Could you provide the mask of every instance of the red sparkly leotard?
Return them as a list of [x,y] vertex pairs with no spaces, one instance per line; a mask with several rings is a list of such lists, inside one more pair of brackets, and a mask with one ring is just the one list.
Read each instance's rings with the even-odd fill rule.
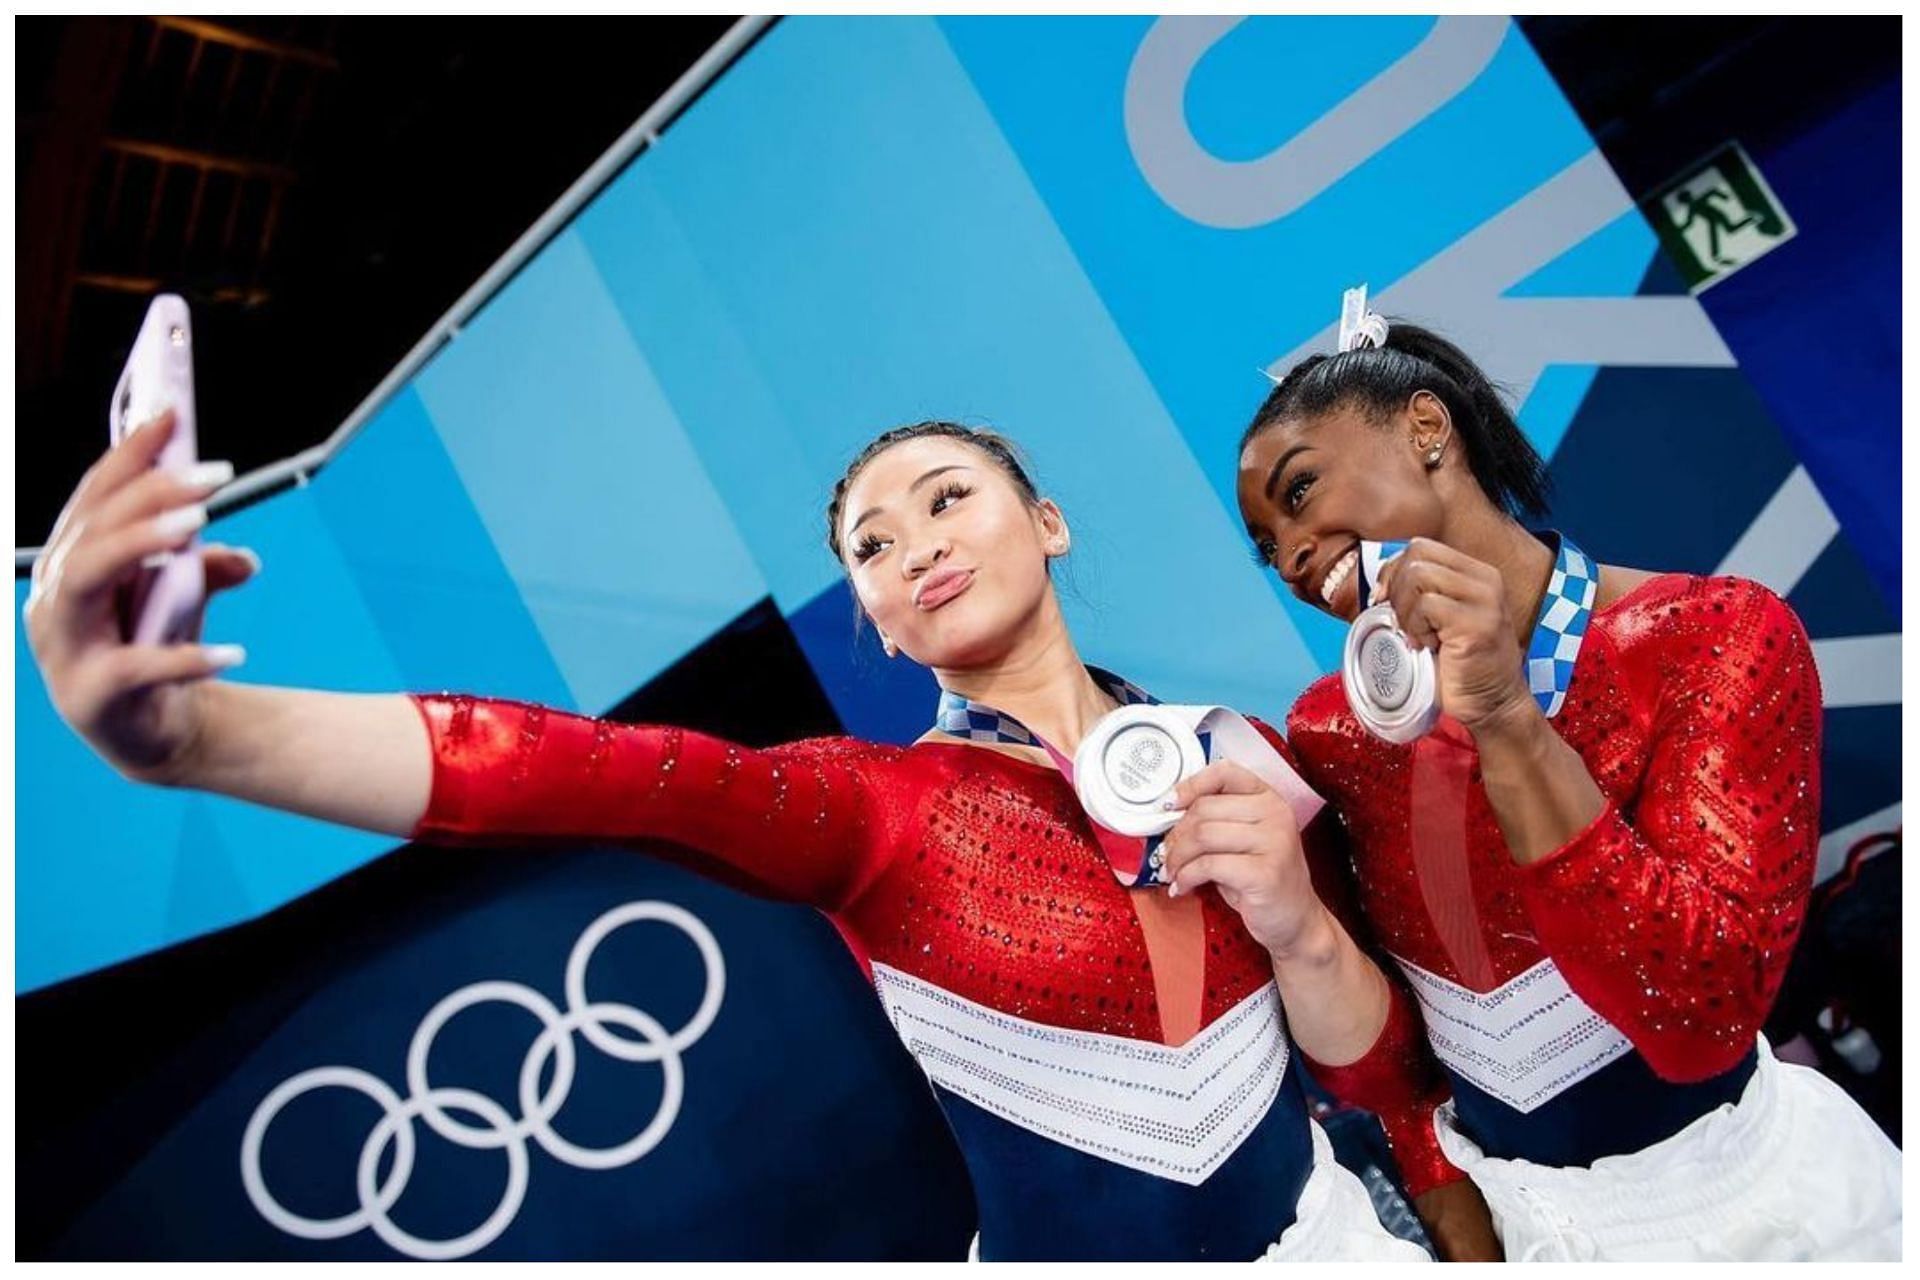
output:
[[[967,1159],[980,1207],[982,1257],[1256,1257],[1289,1222],[1312,1161],[1307,1113],[1266,954],[1209,886],[1197,894],[1198,1008],[1165,1022],[1199,1029],[1179,1045],[1167,1045],[1148,943],[1128,888],[1119,883],[1071,788],[1056,770],[978,746],[928,741],[906,749],[832,737],[755,751],[683,729],[615,724],[520,703],[418,695],[435,759],[430,804],[414,835],[425,842],[634,841],[713,878],[761,896],[813,905],[830,916],[870,976],[896,1029],[932,1082]],[[1417,1136],[1419,1118],[1445,1095],[1445,1082],[1426,1053],[1408,995],[1396,987],[1396,1009],[1372,1055],[1344,1071],[1365,1102]],[[1419,1168],[1446,1171],[1435,1150]]]
[[1419,996],[1431,1044],[1452,1080],[1458,1121],[1488,1153],[1568,1166],[1652,1144],[1719,1104],[1736,1100],[1754,1062],[1756,1035],[1782,980],[1808,897],[1817,846],[1821,694],[1809,642],[1791,610],[1767,589],[1741,579],[1655,576],[1593,615],[1555,729],[1581,756],[1607,801],[1602,814],[1564,846],[1527,867],[1513,862],[1482,786],[1473,742],[1453,721],[1414,745],[1391,745],[1368,734],[1352,716],[1337,678],[1317,681],[1292,708],[1288,735],[1305,777],[1338,811],[1347,830],[1366,915]]

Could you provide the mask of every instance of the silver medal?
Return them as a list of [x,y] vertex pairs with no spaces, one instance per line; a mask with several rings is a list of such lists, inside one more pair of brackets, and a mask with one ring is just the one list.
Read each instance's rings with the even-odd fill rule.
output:
[[1085,737],[1074,755],[1074,785],[1084,808],[1102,827],[1132,837],[1151,837],[1168,831],[1182,815],[1160,808],[1178,784],[1208,763],[1190,720],[1161,704],[1134,704],[1109,713]]
[[[1360,723],[1376,736],[1393,743],[1411,742],[1432,730],[1440,714],[1434,656],[1430,651],[1414,647],[1401,630],[1390,604],[1380,603],[1363,610],[1348,632],[1343,655],[1342,680],[1351,707]],[[1369,597],[1381,562],[1377,544],[1363,544],[1361,590]]]

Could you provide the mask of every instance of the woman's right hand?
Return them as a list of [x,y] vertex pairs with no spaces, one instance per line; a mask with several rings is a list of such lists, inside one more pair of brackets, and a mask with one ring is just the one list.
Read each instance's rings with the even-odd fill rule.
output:
[[[90,467],[65,506],[34,569],[24,613],[28,642],[57,713],[114,768],[132,780],[177,783],[200,730],[199,682],[237,664],[244,656],[238,646],[199,644],[201,616],[194,617],[190,643],[136,646],[123,635],[119,596],[135,582],[145,557],[182,548],[205,521],[204,500],[233,476],[230,465],[204,463],[186,478],[152,466],[175,427],[170,411],[134,430]],[[201,548],[208,596],[247,581],[259,567],[251,551],[207,543]]]

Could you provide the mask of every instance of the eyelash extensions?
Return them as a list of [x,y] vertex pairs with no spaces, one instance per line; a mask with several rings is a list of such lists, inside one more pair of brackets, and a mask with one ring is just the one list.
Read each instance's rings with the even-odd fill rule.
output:
[[[938,489],[930,500],[930,514],[937,515],[946,508],[940,504],[952,502],[970,495],[974,491],[962,482],[950,479]],[[863,563],[884,548],[881,540],[875,535],[869,533],[862,536],[854,550],[854,557],[857,562]]]

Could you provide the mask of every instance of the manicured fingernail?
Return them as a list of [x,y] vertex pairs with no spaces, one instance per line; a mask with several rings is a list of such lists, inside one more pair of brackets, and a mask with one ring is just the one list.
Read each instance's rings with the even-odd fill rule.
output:
[[183,483],[192,488],[212,490],[229,483],[234,478],[234,466],[229,460],[201,462],[187,469],[182,477]]
[[249,574],[257,574],[262,568],[262,560],[255,552],[248,548],[235,548],[235,552],[248,562]]
[[1168,895],[1170,898],[1179,896],[1180,891],[1177,882],[1170,882],[1168,886]]
[[242,664],[246,658],[245,647],[235,644],[204,646],[204,654],[209,664],[218,669],[228,669]]
[[171,538],[182,536],[204,526],[208,519],[206,507],[196,504],[167,511],[155,519],[155,529],[162,537]]

